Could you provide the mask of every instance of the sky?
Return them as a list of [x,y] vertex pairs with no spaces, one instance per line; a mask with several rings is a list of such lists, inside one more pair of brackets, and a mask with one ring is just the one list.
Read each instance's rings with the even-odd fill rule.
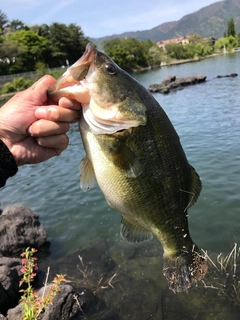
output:
[[119,34],[129,31],[139,31],[151,29],[163,23],[180,19],[185,15],[195,12],[202,8],[218,1],[217,0],[161,0],[85,0],[4,0],[0,5],[0,10],[5,13],[10,21],[17,19],[28,25],[43,24],[49,25],[54,22],[67,24],[74,23],[82,28],[85,36],[93,38],[98,38],[115,34]]

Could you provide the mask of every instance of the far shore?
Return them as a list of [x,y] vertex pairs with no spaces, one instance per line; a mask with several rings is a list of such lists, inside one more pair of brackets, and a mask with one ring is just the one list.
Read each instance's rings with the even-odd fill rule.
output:
[[[235,53],[240,52],[240,50],[232,50],[231,52],[223,53],[214,53],[214,54],[199,58],[199,57],[194,58],[190,59],[181,59],[183,60],[172,59],[164,65],[162,64],[159,68],[174,66],[175,65],[188,63],[197,62],[201,61],[205,59],[214,57],[231,53]],[[0,95],[0,108],[2,104],[3,104],[18,92],[20,91],[15,91],[17,92],[13,92],[5,94]],[[146,71],[147,70],[148,70],[152,68],[140,68],[142,69],[133,70],[132,72]]]

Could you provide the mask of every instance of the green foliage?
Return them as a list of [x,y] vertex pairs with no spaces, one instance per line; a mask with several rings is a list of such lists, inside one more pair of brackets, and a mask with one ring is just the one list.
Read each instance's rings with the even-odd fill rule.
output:
[[21,20],[15,19],[17,20],[13,20],[7,25],[8,29],[9,27],[11,31],[14,32],[22,29],[26,30],[30,30],[29,29]]
[[13,82],[9,82],[5,83],[2,90],[1,89],[1,94],[5,94],[14,92],[19,91],[21,91],[27,89],[31,84],[32,86],[33,81],[29,80],[26,80],[22,77],[18,77],[20,78],[15,78],[14,77]]
[[39,77],[46,75],[44,74],[49,74],[49,70],[48,66],[43,62],[39,61],[37,63],[36,61],[35,68],[35,69]]
[[[24,25],[24,23],[18,20],[13,20],[8,26],[9,32],[0,38],[0,74],[9,74],[32,71],[36,69],[36,64],[39,62],[51,68],[74,63],[84,52],[88,39],[84,37],[84,35],[80,27],[74,24],[67,25],[58,23],[54,23],[49,26],[45,24],[40,26],[36,25],[31,27],[30,29]],[[44,70],[41,66],[41,72]]]
[[13,81],[13,85],[16,89],[16,91],[21,91],[27,89],[32,83],[32,81],[30,80],[26,80],[22,77],[18,77],[20,78],[14,78]]
[[228,31],[227,33],[229,38],[230,36],[234,37],[236,36],[235,25],[233,17],[232,19],[231,17],[228,21]]
[[139,41],[133,38],[129,38],[125,39],[118,38],[104,42],[103,47],[106,54],[110,56],[120,67],[126,70],[132,70],[140,68],[145,68],[149,66],[154,59],[156,59],[156,54],[154,57],[154,50],[150,48],[156,47],[155,53],[160,51],[156,44],[151,41]]
[[74,24],[67,25],[58,23],[54,23],[49,26],[49,30],[46,26],[40,30],[41,33],[45,33],[48,40],[51,51],[51,56],[48,57],[48,62],[49,66],[54,67],[62,66],[67,64],[67,60],[70,65],[74,63],[83,53],[85,49],[88,39],[84,37],[84,35],[80,27]]
[[195,43],[191,43],[184,45],[176,43],[170,43],[165,46],[165,48],[167,53],[171,58],[178,59],[191,59],[195,57],[203,57],[212,53],[213,51],[213,47],[211,46],[199,43],[193,44]]
[[[32,248],[27,248],[21,255],[23,268],[20,270],[23,274],[22,280],[20,282],[20,286],[24,285],[28,287],[25,289],[18,290],[22,294],[21,296],[20,303],[23,307],[23,311],[21,319],[24,320],[34,320],[38,319],[42,312],[51,304],[53,304],[53,300],[56,295],[59,291],[59,287],[65,280],[65,275],[58,275],[54,278],[53,283],[50,287],[49,291],[39,299],[37,292],[35,292],[32,283],[36,275],[36,271],[38,267],[36,262],[37,258],[33,256],[37,251],[36,249]],[[44,285],[47,286],[47,280]]]
[[16,90],[13,84],[14,83],[8,82],[7,81],[4,85],[2,91],[1,89],[1,94],[4,94],[16,92]]
[[56,79],[58,79],[64,72],[65,71],[67,70],[65,69],[60,69],[52,71],[51,71],[48,73]]
[[159,46],[153,45],[155,46],[150,47],[148,51],[148,63],[149,65],[154,67],[156,66],[160,66],[161,62],[162,60],[163,62],[163,49],[158,47]]
[[237,44],[239,48],[240,45],[240,31],[237,35]]
[[7,16],[4,12],[0,10],[0,34],[4,33],[3,32],[4,27],[8,22],[9,21]]
[[224,47],[229,52],[238,45],[237,40],[235,37],[232,36],[228,36],[230,37],[220,38],[216,41],[215,46],[214,45],[216,51],[222,50]]
[[4,59],[5,63],[7,66],[9,74],[14,73],[32,71],[34,70],[34,67],[37,61],[44,61],[44,54],[49,50],[48,43],[47,39],[39,35],[31,30],[26,30],[22,29],[15,32],[9,34],[4,37],[3,43],[4,47],[0,51],[0,59]]

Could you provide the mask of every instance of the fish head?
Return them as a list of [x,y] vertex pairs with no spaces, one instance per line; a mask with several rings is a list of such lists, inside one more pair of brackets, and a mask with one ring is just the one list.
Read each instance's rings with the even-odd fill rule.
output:
[[104,53],[96,49],[93,45],[89,43],[82,57],[69,68],[67,70],[48,91],[48,95],[52,100],[57,101],[62,97],[66,97],[79,101],[82,105],[83,116],[92,131],[97,134],[111,134],[122,130],[141,125],[145,125],[147,120],[146,115],[146,108],[138,93],[138,82],[122,69],[109,57]]

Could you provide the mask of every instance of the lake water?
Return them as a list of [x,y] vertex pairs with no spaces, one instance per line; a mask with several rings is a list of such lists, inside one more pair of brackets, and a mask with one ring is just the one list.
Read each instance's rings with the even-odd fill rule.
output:
[[[39,214],[40,220],[47,230],[51,254],[41,261],[41,267],[53,266],[52,272],[58,271],[81,278],[82,274],[77,268],[78,262],[74,261],[69,265],[70,257],[75,257],[80,252],[93,252],[91,259],[94,261],[94,252],[102,251],[113,260],[112,270],[102,271],[110,276],[117,273],[115,286],[98,292],[98,296],[105,304],[106,308],[95,310],[87,319],[133,319],[239,319],[240,309],[230,297],[219,297],[219,290],[199,288],[189,290],[188,294],[173,294],[167,289],[165,280],[162,275],[162,248],[156,240],[133,246],[122,240],[119,234],[121,217],[117,212],[109,208],[97,186],[85,194],[79,187],[79,163],[84,154],[77,126],[73,125],[69,134],[70,146],[61,156],[38,165],[32,165],[19,168],[18,174],[7,181],[7,186],[1,190],[1,203],[3,207],[10,204],[24,204]],[[133,74],[146,88],[151,84],[160,82],[169,75],[184,76],[202,73],[208,77],[206,83],[188,87],[167,95],[155,94],[155,97],[166,112],[176,128],[189,161],[199,174],[204,185],[199,200],[189,211],[189,225],[191,236],[198,246],[214,256],[222,252],[224,256],[229,253],[235,243],[240,243],[240,80],[240,53],[235,53],[208,59],[198,62],[169,67]],[[216,79],[217,75],[224,75],[238,72],[239,77]]]

